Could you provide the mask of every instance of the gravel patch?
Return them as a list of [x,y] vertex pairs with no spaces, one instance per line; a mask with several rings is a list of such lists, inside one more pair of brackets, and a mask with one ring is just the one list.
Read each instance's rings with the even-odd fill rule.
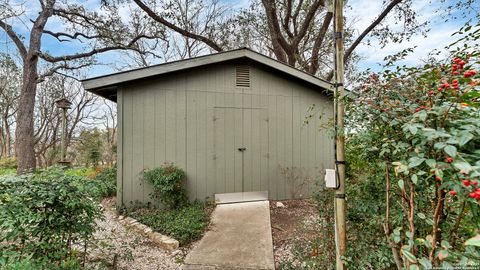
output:
[[125,227],[116,219],[116,215],[113,207],[114,203],[114,199],[110,198],[102,201],[104,209],[105,220],[97,220],[98,228],[94,236],[95,240],[90,245],[87,250],[88,258],[88,268],[99,269],[111,268],[118,269],[138,270],[179,269],[185,253],[181,250],[174,251],[170,253],[161,249],[146,237],[132,230]]
[[280,263],[288,261],[295,262],[294,253],[295,242],[303,240],[313,240],[318,237],[319,229],[319,214],[313,201],[309,199],[304,199],[300,200],[295,200],[281,201],[282,207],[277,206],[278,201],[271,201],[270,206],[272,229],[272,234],[274,246],[274,256],[277,270]]

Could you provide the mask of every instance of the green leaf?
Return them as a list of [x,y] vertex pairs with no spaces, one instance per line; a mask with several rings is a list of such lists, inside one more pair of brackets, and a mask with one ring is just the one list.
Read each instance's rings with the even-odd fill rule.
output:
[[416,115],[421,121],[425,121],[427,117],[427,111],[423,110],[421,110],[421,111],[416,114]]
[[444,149],[445,153],[449,155],[451,157],[455,157],[457,153],[457,149],[456,147],[451,145],[447,145]]
[[443,240],[441,241],[441,245],[444,249],[448,249],[452,247],[451,246],[449,242],[445,240]]
[[426,258],[424,257],[419,260],[417,261],[424,267],[422,268],[428,269],[432,269],[432,262],[431,262]]
[[405,249],[402,249],[402,252],[405,257],[411,262],[413,263],[416,262],[416,257],[409,251]]
[[438,254],[438,258],[441,260],[445,260],[449,255],[449,254],[448,250],[443,249],[441,250],[440,250]]
[[411,134],[414,135],[416,134],[418,130],[416,126],[414,125],[407,125],[407,127]]
[[398,181],[398,185],[403,191],[404,187],[404,182],[402,179]]
[[438,142],[434,144],[434,148],[437,149],[442,149],[447,145],[443,142]]
[[468,174],[472,169],[471,165],[470,164],[466,162],[461,161],[459,162],[454,162],[453,165],[456,168],[462,173],[464,173]]
[[451,270],[455,269],[451,264],[446,261],[445,260],[442,264],[442,268],[440,269]]
[[422,219],[425,219],[426,217],[427,216],[423,213],[417,213],[417,216]]
[[435,171],[435,175],[439,177],[441,179],[443,179],[443,171],[437,168],[435,168],[434,173]]
[[474,237],[467,240],[464,244],[464,245],[471,246],[475,246],[480,247],[480,234]]
[[428,159],[425,161],[428,166],[432,168],[436,167],[436,161],[433,159]]
[[469,142],[470,140],[474,138],[474,136],[469,132],[463,132],[459,139],[459,146],[462,146]]
[[412,182],[416,185],[418,181],[418,176],[415,174],[413,174],[411,178]]
[[393,239],[395,243],[399,243],[401,241],[401,237],[398,235],[394,235]]
[[409,159],[409,163],[408,166],[409,168],[413,168],[418,166],[424,162],[422,161],[426,161],[424,160],[426,159],[417,157],[413,157]]
[[432,267],[432,263],[425,257],[421,257],[423,258],[419,259],[419,263],[426,269],[431,269]]

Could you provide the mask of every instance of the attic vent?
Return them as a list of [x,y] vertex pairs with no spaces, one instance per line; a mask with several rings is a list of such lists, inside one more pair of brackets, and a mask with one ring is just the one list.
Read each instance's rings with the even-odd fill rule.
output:
[[246,88],[250,87],[250,70],[249,66],[236,66],[236,87],[246,87]]

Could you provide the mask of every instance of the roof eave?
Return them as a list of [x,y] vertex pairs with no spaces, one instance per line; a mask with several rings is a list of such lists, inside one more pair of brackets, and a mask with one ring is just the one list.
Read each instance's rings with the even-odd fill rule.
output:
[[247,58],[293,76],[314,85],[332,92],[334,91],[334,85],[330,83],[305,72],[299,70],[273,59],[248,49],[238,49],[236,50],[193,58],[186,60],[182,60],[149,67],[122,72],[114,74],[96,77],[81,81],[86,90],[99,95],[105,89],[111,89],[120,84],[131,81],[160,75],[177,71],[184,70],[200,66],[222,62],[242,58]]

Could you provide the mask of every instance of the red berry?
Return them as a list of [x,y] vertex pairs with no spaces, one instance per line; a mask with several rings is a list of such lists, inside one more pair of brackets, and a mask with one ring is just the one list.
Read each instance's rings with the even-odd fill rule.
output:
[[453,162],[453,158],[449,157],[447,157],[446,160],[447,163],[452,163]]
[[469,197],[474,198],[476,197],[476,194],[474,192],[470,192],[472,193],[469,193]]
[[429,91],[428,94],[430,96],[434,95],[435,93],[433,91]]
[[421,109],[420,108],[416,108],[415,111],[415,112],[419,112]]
[[449,193],[451,194],[449,195],[455,196],[456,195],[456,191],[455,190],[451,190]]
[[468,186],[466,187],[470,186],[470,181],[466,180],[463,180],[463,182],[464,186]]
[[447,83],[445,83],[442,85],[446,88],[449,88],[451,86]]
[[436,176],[435,179],[436,181],[440,181],[442,179],[440,177]]
[[452,80],[453,85],[454,84],[458,84],[458,80],[457,79],[453,79],[455,80]]
[[464,78],[467,78],[472,76],[476,74],[476,71],[474,70],[467,70],[469,71],[465,71],[464,74]]
[[462,60],[457,57],[456,56],[453,60],[455,63],[456,61],[456,63],[461,61]]
[[471,185],[476,186],[478,185],[478,182],[474,180],[472,182],[471,180]]
[[459,75],[459,72],[455,71],[453,71],[452,74],[455,75]]

